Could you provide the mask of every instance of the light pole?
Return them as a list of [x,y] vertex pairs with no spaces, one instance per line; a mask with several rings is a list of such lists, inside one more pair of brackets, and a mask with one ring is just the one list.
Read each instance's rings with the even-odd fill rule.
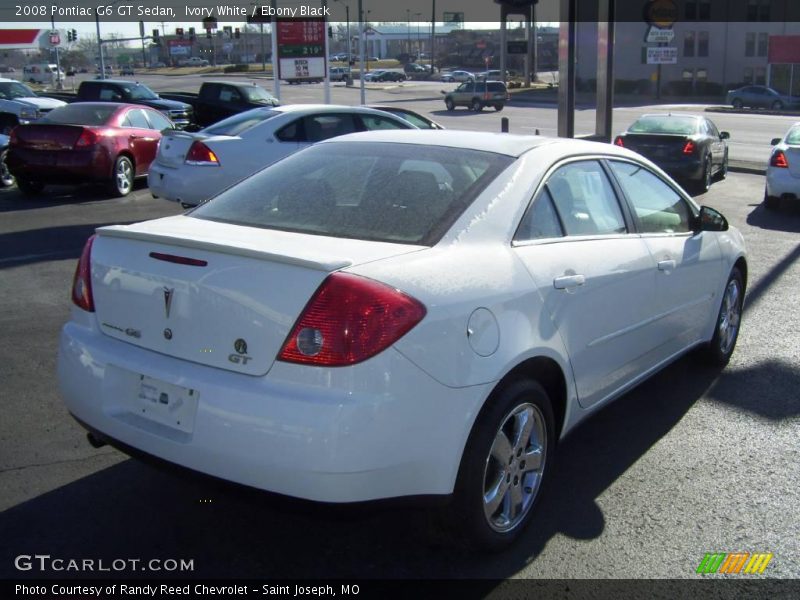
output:
[[349,86],[352,80],[351,75],[351,49],[350,21],[349,14],[349,4],[343,0],[334,0],[334,2],[339,2],[344,4],[346,12],[346,33],[347,41],[346,46],[348,70],[348,80],[347,82]]
[[360,81],[360,101],[362,105],[366,104],[365,91],[365,82],[364,77],[365,73],[364,68],[365,55],[364,24],[363,0],[358,0],[359,30],[359,59]]
[[410,21],[410,9],[406,8],[407,16],[407,49],[406,51],[410,59],[411,51],[411,44]]
[[420,27],[420,22],[419,20],[422,15],[421,11],[414,13],[417,23],[417,60],[421,59],[422,50],[421,46]]

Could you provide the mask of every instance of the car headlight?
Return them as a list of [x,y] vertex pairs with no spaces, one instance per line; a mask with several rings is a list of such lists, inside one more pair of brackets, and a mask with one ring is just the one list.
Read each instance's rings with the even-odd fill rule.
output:
[[40,116],[38,109],[34,108],[23,108],[20,113],[20,118],[25,119],[29,119],[34,120],[39,118]]

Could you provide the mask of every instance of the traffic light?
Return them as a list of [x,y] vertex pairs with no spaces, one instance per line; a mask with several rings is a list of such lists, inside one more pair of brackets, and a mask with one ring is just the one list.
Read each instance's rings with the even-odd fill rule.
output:
[[72,37],[72,41],[75,42],[78,40],[78,36],[76,28],[71,30]]
[[240,30],[237,26],[234,31],[234,35],[235,39],[240,39]]
[[230,26],[224,26],[223,29],[224,33],[228,38],[229,40],[232,36],[232,27]]
[[179,38],[183,38],[184,36],[184,29],[182,28],[176,28],[176,34]]
[[160,45],[160,34],[158,29],[153,29],[152,32],[152,43],[155,45]]
[[72,34],[72,30],[67,30],[67,40],[68,42],[72,42],[73,41]]
[[332,26],[328,26],[328,36],[329,38],[333,38],[333,28]]
[[213,38],[212,37],[212,30],[209,28],[207,28],[206,31],[206,37],[209,39]]
[[196,35],[196,31],[194,27],[190,27],[189,30],[189,37],[190,41],[194,42]]

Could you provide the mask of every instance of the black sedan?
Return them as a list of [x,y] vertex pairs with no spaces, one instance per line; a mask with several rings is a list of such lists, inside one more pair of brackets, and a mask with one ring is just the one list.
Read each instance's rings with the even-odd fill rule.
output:
[[408,77],[405,73],[397,71],[388,71],[388,70],[377,74],[370,80],[373,82],[383,82],[387,81],[394,82],[406,81]]
[[691,184],[697,193],[707,192],[714,177],[722,178],[726,177],[728,166],[728,149],[726,140],[730,137],[728,132],[719,132],[712,121],[703,116],[680,114],[651,114],[640,117],[624,132],[616,137],[615,144],[635,151],[651,160],[674,178]]

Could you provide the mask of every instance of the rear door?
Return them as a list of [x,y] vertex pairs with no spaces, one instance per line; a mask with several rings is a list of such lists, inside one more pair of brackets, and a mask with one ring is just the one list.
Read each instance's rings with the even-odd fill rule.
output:
[[656,302],[654,261],[644,241],[630,230],[629,223],[605,170],[598,160],[579,160],[560,165],[547,176],[519,227],[513,249],[525,265],[541,294],[547,315],[532,315],[532,319],[549,319],[555,325],[568,351],[574,372],[580,405],[587,407],[599,402],[652,366],[653,351],[659,342],[652,333]]
[[147,174],[150,164],[154,160],[160,135],[152,127],[145,113],[145,109],[133,108],[128,110],[121,122],[124,133],[127,137],[127,146],[134,158],[136,177]]

